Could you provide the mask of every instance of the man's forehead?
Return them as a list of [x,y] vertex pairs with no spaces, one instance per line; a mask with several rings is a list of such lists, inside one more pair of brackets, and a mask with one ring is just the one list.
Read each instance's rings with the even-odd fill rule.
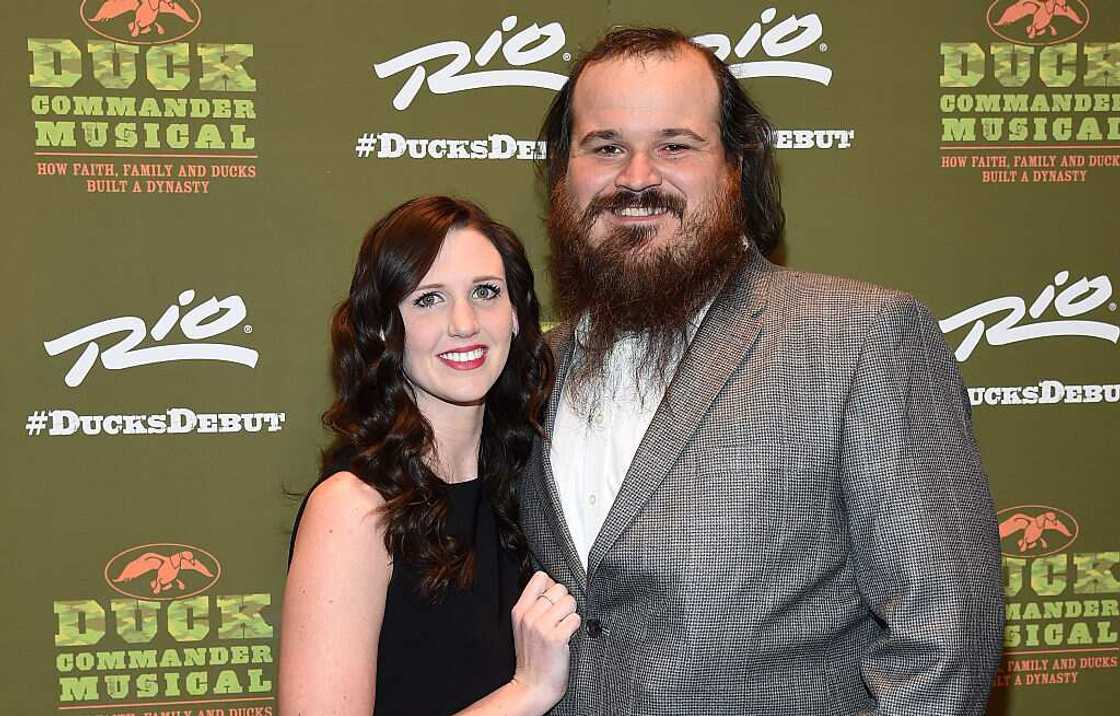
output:
[[578,79],[573,92],[572,109],[574,126],[586,129],[620,129],[607,126],[613,123],[641,120],[659,128],[696,125],[719,121],[719,91],[711,69],[699,52],[683,48],[671,54],[656,54],[639,57],[619,57],[589,64]]

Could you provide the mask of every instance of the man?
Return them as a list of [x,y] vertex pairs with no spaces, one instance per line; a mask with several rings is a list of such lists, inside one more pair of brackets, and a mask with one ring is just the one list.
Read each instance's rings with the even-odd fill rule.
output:
[[856,282],[781,269],[763,259],[784,226],[768,125],[720,61],[672,30],[612,31],[578,63],[550,110],[542,135],[548,143],[550,266],[562,323],[551,335],[560,376],[544,420],[550,438],[536,448],[523,486],[521,518],[535,559],[576,596],[584,626],[572,640],[570,687],[556,714],[982,714],[999,654],[1003,619],[998,540],[993,506],[975,444],[964,390],[936,323],[925,308],[904,294]]

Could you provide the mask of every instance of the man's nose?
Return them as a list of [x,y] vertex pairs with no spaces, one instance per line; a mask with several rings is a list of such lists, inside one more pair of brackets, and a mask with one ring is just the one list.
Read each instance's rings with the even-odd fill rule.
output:
[[639,192],[652,187],[660,186],[662,179],[659,171],[654,161],[645,152],[633,152],[616,178],[615,183],[617,187],[627,189],[634,192]]
[[460,300],[453,303],[451,310],[448,328],[449,334],[454,337],[468,337],[477,333],[479,329],[475,306],[469,301]]

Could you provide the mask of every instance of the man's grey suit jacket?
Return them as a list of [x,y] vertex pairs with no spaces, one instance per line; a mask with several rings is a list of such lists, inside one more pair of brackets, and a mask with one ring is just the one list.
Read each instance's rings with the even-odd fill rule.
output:
[[[569,689],[554,714],[587,716],[594,714],[982,714],[1001,647],[1003,620],[999,543],[993,505],[971,429],[970,409],[954,362],[929,311],[908,295],[844,279],[791,271],[773,265],[755,252],[715,299],[681,362],[640,446],[584,567],[576,553],[562,513],[546,445],[538,441],[522,486],[521,517],[535,560],[574,594],[585,626],[573,637]],[[570,325],[552,331],[560,378],[546,413],[545,428],[550,431],[574,344]]]

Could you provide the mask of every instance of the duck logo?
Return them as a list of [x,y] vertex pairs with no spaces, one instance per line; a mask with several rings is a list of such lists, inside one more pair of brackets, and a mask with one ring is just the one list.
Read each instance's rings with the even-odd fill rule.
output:
[[201,21],[201,10],[194,0],[88,0],[83,0],[80,10],[81,19],[92,31],[108,39],[133,44],[163,44],[182,39],[197,29]]
[[105,565],[104,574],[107,583],[113,590],[130,597],[147,600],[179,600],[204,592],[217,582],[221,574],[221,565],[210,552],[195,546],[170,543],[158,543],[134,547],[120,552]]
[[1037,557],[1054,554],[1065,550],[1074,542],[1079,532],[1078,522],[1071,514],[1058,508],[1042,505],[1022,505],[1001,510],[998,514],[999,522],[999,531],[1003,555],[1010,557]]
[[1041,46],[1053,44],[1069,40],[1082,32],[1089,23],[1089,10],[1086,4],[1080,0],[1017,0],[1012,2],[997,0],[989,6],[987,16],[988,26],[995,34],[1012,43]]

